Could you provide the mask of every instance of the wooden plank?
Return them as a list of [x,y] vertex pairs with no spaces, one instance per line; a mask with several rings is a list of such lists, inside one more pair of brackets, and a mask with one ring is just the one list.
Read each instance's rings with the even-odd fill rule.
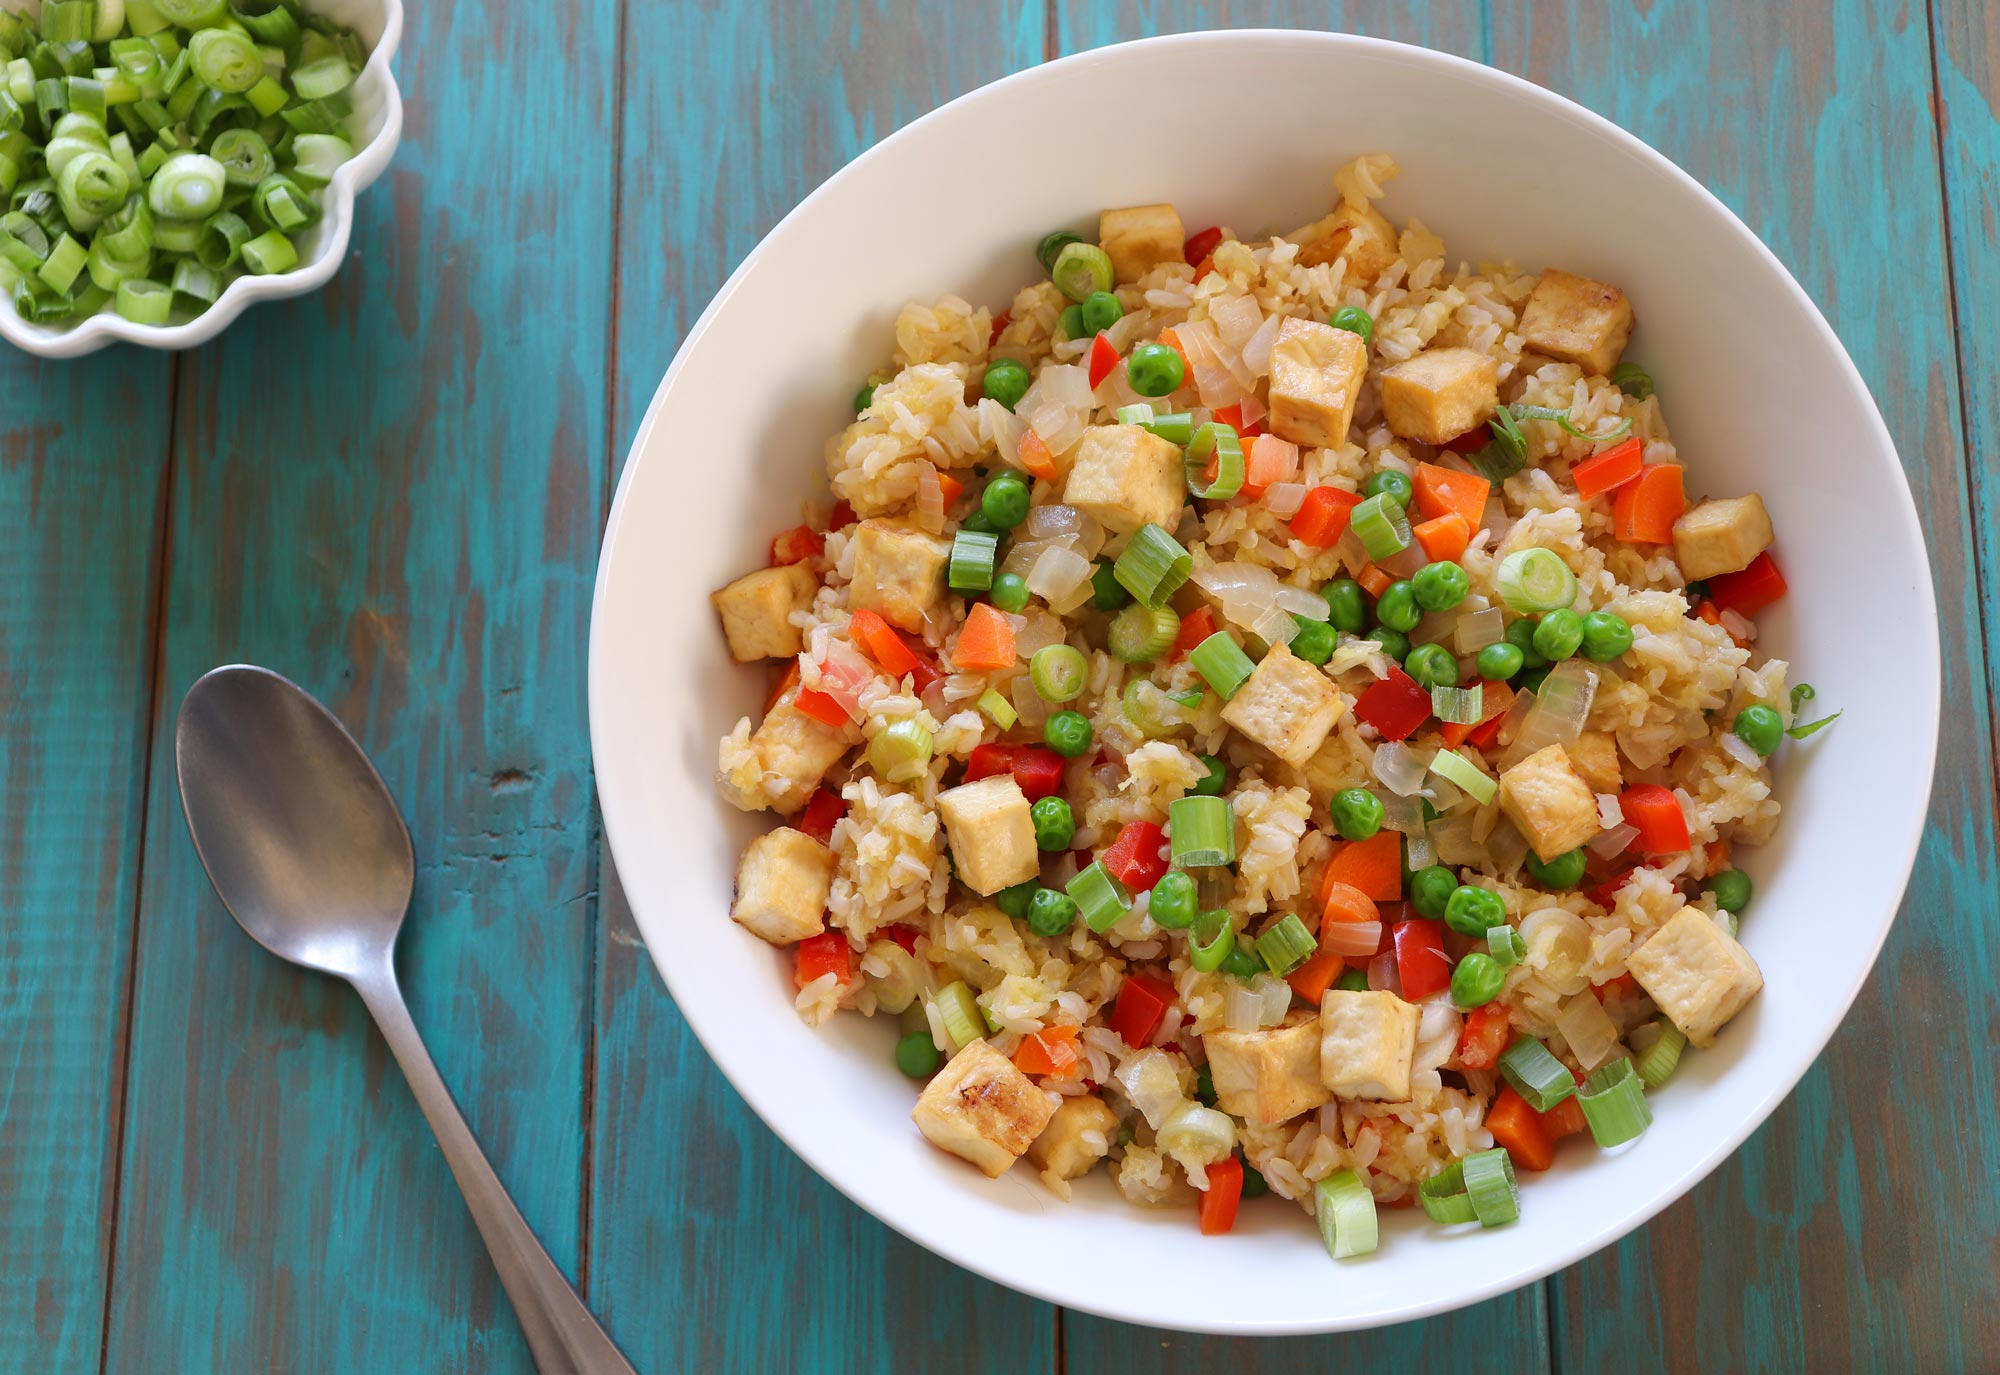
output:
[[[2000,1367],[2000,1275],[1993,1263],[2000,1208],[1987,1182],[2000,1172],[2000,1117],[1986,1092],[1997,1068],[1987,1027],[1996,962],[1990,926],[2000,900],[1994,857],[1993,751],[1964,452],[1961,446],[1933,121],[1930,43],[1923,6],[1845,1],[1818,6],[1603,5],[1542,0],[1495,8],[1495,61],[1576,98],[1638,133],[1701,178],[1767,240],[1821,305],[1865,374],[1898,441],[1930,538],[1942,621],[1945,737],[1928,833],[1906,904],[1873,979],[1821,1062],[1767,1125],[1713,1177],[1637,1236],[1562,1275],[1555,1304],[1556,1368],[1567,1370],[1865,1369],[1968,1370]],[[1968,242],[1987,254],[1983,294],[1964,296],[1992,321],[1991,200],[1985,224],[1961,223]],[[1991,372],[1969,369],[1983,397]],[[1947,33],[1940,51],[1965,49]]]
[[405,143],[388,180],[361,200],[351,260],[322,294],[249,312],[213,347],[184,361],[162,673],[142,889],[132,1066],[106,1369],[114,1372],[294,1370],[528,1372],[519,1330],[429,1131],[355,997],[341,985],[284,967],[238,932],[207,888],[179,818],[170,754],[173,713],[190,680],[216,662],[242,657],[285,671],[325,698],[366,744],[411,819],[420,871],[401,963],[415,1017],[473,1127],[560,1266],[578,1264],[595,847],[584,701],[584,640],[601,499],[616,10],[597,6],[514,5],[482,16],[455,5],[413,5],[400,70],[410,101]]
[[[597,1083],[591,1214],[591,1298],[625,1340],[639,1369],[834,1371],[933,1367],[1016,1372],[1048,1371],[1054,1360],[1055,1311],[940,1262],[860,1211],[810,1171],[752,1115],[701,1050],[666,994],[616,892],[607,855],[598,998]],[[1043,57],[1043,0],[1013,0],[964,9],[943,26],[910,24],[907,6],[874,0],[794,7],[780,26],[752,10],[634,3],[627,9],[628,53],[702,53],[665,82],[634,68],[625,82],[616,369],[615,465],[686,328],[757,239],[815,185],[880,137],[957,94]]]
[[131,928],[135,894],[169,417],[167,356],[120,347],[78,362],[45,362],[10,352],[0,363],[0,546],[0,770],[10,801],[0,835],[0,887],[7,909],[0,927],[0,1352],[34,1353],[35,1369],[58,1375],[95,1375],[99,1363]]
[[[1334,1337],[1251,1341],[1189,1336],[1133,1327],[1073,1313],[1065,1318],[1065,1345],[1070,1368],[1082,1371],[1140,1367],[1170,1372],[1287,1372],[1326,1362],[1357,1363],[1372,1369],[1431,1369],[1440,1351],[1451,1351],[1454,1369],[1513,1373],[1545,1367],[1548,1322],[1543,1286],[1536,1285],[1465,1310],[1421,1323]],[[1138,37],[1208,27],[1290,27],[1355,32],[1419,43],[1475,58],[1483,57],[1485,40],[1481,6],[1471,0],[1435,4],[1181,3],[1157,0],[1107,7],[1080,0],[1065,0],[1059,7],[1059,49],[1065,53]]]

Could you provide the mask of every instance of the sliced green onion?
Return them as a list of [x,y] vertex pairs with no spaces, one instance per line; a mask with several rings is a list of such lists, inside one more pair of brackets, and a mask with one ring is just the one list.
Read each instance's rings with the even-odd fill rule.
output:
[[93,43],[108,43],[123,32],[125,25],[124,0],[95,0],[93,29],[90,36]]
[[1641,365],[1635,362],[1621,362],[1610,372],[1609,379],[1627,395],[1637,400],[1643,400],[1654,394],[1655,384],[1648,371]]
[[1498,783],[1469,760],[1453,750],[1440,749],[1430,764],[1430,771],[1459,787],[1483,807],[1493,800]]
[[870,741],[867,751],[867,761],[877,775],[888,782],[908,782],[922,776],[929,767],[933,755],[934,739],[932,731],[917,719],[907,718],[886,724]]
[[49,43],[89,41],[93,29],[93,7],[89,0],[49,0],[42,6],[40,27],[43,39]]
[[[250,37],[242,32],[221,28],[210,28],[194,33],[188,43],[188,51],[194,72],[198,79],[216,91],[238,93],[246,91],[265,75],[263,61]],[[294,74],[294,87],[307,99],[330,93],[323,90],[308,95],[300,79],[306,74],[302,71]]]
[[299,41],[301,34],[300,26],[288,8],[282,3],[273,3],[263,13],[249,13],[241,2],[231,4],[231,16],[260,42],[286,48],[293,46]]
[[194,258],[183,258],[175,263],[172,286],[176,293],[206,305],[211,304],[219,297],[225,285],[222,274],[201,264]]
[[1574,1076],[1540,1041],[1530,1037],[1522,1037],[1514,1042],[1499,1058],[1499,1068],[1504,1078],[1528,1104],[1538,1112],[1546,1112],[1571,1095],[1577,1086]]
[[1373,1253],[1378,1245],[1377,1213],[1374,1198],[1358,1174],[1348,1168],[1317,1182],[1314,1187],[1314,1212],[1322,1240],[1335,1260]]
[[345,120],[353,113],[351,101],[344,92],[330,97],[285,106],[280,113],[285,123],[298,133],[338,133]]
[[250,240],[241,249],[242,262],[253,275],[272,275],[290,270],[299,261],[296,249],[290,240],[278,230],[271,230]]
[[155,0],[125,0],[126,20],[127,26],[135,35],[148,36],[170,28],[172,21],[160,14]]
[[1370,559],[1379,563],[1408,548],[1411,540],[1411,528],[1404,508],[1393,495],[1385,492],[1368,498],[1351,509],[1350,527],[1361,541]]
[[1629,1058],[1622,1057],[1599,1068],[1587,1078],[1577,1093],[1579,1103],[1595,1140],[1600,1147],[1614,1147],[1638,1138],[1651,1123],[1651,1112],[1644,1099],[1643,1082]]
[[1504,966],[1512,966],[1521,962],[1526,954],[1525,943],[1517,928],[1502,924],[1489,928],[1487,932],[1488,952],[1495,961]]
[[1184,722],[1179,720],[1169,720],[1163,708],[1172,703],[1167,694],[1146,678],[1136,677],[1128,681],[1122,695],[1122,709],[1128,720],[1146,739],[1160,739],[1174,733]]
[[1576,426],[1572,421],[1570,409],[1527,405],[1515,405],[1511,407],[1501,406],[1501,411],[1510,411],[1513,419],[1533,419],[1553,421],[1568,434],[1596,443],[1603,443],[1618,439],[1630,432],[1634,423],[1630,417],[1619,417],[1612,430],[1603,434],[1591,434]]
[[196,252],[198,261],[212,270],[221,271],[237,262],[243,248],[253,236],[249,225],[233,212],[223,212],[213,217],[204,225]]
[[172,301],[171,289],[157,282],[140,278],[123,281],[117,286],[116,309],[118,314],[129,321],[143,325],[165,325],[169,319]]
[[[1317,947],[1317,941],[1296,912],[1288,912],[1256,940],[1256,952],[1273,975],[1283,978],[1311,958]],[[1219,801],[1221,799],[1191,799]]]
[[227,184],[226,171],[220,163],[205,154],[183,151],[171,155],[154,175],[147,191],[152,208],[157,216],[185,220],[204,220],[219,209]]
[[964,981],[955,981],[937,992],[936,1003],[950,1050],[954,1054],[982,1036],[982,1015],[974,994]]
[[1205,695],[1202,690],[1189,688],[1169,691],[1164,694],[1172,702],[1189,709],[1199,708],[1204,701]]
[[354,157],[353,147],[345,138],[330,134],[300,134],[293,142],[293,176],[309,187],[321,187],[328,183],[337,169]]
[[1109,256],[1097,245],[1079,241],[1065,245],[1056,257],[1050,270],[1051,278],[1060,291],[1072,301],[1079,303],[1096,291],[1110,291],[1113,286],[1113,268]]
[[47,235],[41,226],[24,213],[14,211],[0,217],[0,255],[22,272],[36,272],[47,256],[49,247]]
[[1483,1228],[1491,1228],[1513,1222],[1519,1217],[1519,1191],[1510,1155],[1504,1148],[1496,1147],[1464,1157],[1463,1174],[1466,1192],[1474,1213]]
[[1669,1020],[1663,1018],[1658,1022],[1659,1036],[1637,1059],[1637,1073],[1647,1089],[1658,1089],[1673,1074],[1688,1043],[1687,1037]]
[[190,30],[206,29],[221,24],[228,16],[227,0],[154,0],[154,5],[159,15],[175,26]]
[[[1195,431],[1185,451],[1184,462],[1185,479],[1189,492],[1197,498],[1223,500],[1233,497],[1241,490],[1245,475],[1244,455],[1240,439],[1233,427],[1215,422],[1207,422]],[[1211,460],[1216,466],[1216,477],[1211,483],[1206,476]]]
[[1012,703],[995,689],[989,688],[977,700],[977,707],[1003,731],[1011,729],[1018,722],[1018,714]]
[[1108,631],[1108,647],[1115,656],[1128,663],[1150,663],[1171,648],[1177,639],[1181,617],[1170,607],[1149,608],[1136,602],[1125,607],[1113,618]]
[[267,75],[244,93],[246,101],[262,116],[268,118],[286,109],[291,97],[280,82]]
[[253,204],[258,215],[270,226],[284,232],[291,232],[310,222],[317,215],[309,196],[290,178],[281,174],[272,174],[259,183],[253,195]]
[[1155,415],[1154,408],[1148,403],[1143,402],[1119,407],[1114,412],[1115,423],[1145,426],[1153,422]]
[[1065,892],[1076,904],[1090,930],[1101,933],[1113,926],[1129,912],[1132,897],[1123,884],[1096,860],[1074,876],[1065,886]]
[[948,584],[951,590],[960,592],[985,591],[991,588],[999,538],[995,534],[961,529],[954,535],[948,568]]
[[1830,715],[1808,723],[1796,721],[1796,717],[1802,706],[1816,697],[1816,690],[1808,683],[1800,683],[1791,690],[1790,702],[1796,723],[1785,731],[1786,735],[1795,740],[1803,740],[1832,724],[1843,715],[1845,711],[1836,711]]
[[74,75],[67,78],[66,104],[68,109],[74,113],[87,116],[101,127],[107,120],[108,99],[104,86],[93,76]]
[[343,57],[331,56],[301,65],[291,71],[291,84],[296,94],[303,100],[319,100],[332,95],[351,84],[355,74]]
[[1198,913],[1188,929],[1188,954],[1191,965],[1200,972],[1216,972],[1236,948],[1236,932],[1230,915],[1226,909],[1213,908]]
[[1218,796],[1186,796],[1169,803],[1170,860],[1178,868],[1228,865],[1236,860],[1234,816],[1228,801]]
[[233,128],[218,134],[210,146],[210,154],[224,167],[227,185],[239,188],[254,188],[275,172],[276,160],[268,143],[255,129]]
[[1478,1219],[1469,1195],[1465,1191],[1463,1161],[1452,1160],[1440,1172],[1421,1181],[1418,1186],[1418,1200],[1426,1214],[1432,1221],[1445,1225],[1464,1224]]
[[1217,631],[1206,638],[1189,653],[1189,662],[1227,702],[1254,673],[1255,664],[1225,631]]
[[70,318],[74,312],[73,303],[65,296],[50,292],[34,278],[24,276],[14,283],[13,298],[17,312],[24,318],[36,323],[47,323]]
[[1113,566],[1115,580],[1148,608],[1160,608],[1188,579],[1192,570],[1192,556],[1171,534],[1150,521],[1133,534],[1124,551],[1119,554]]
[[35,272],[41,281],[57,294],[66,294],[87,265],[88,256],[86,250],[73,238],[66,233],[59,236]]
[[1433,687],[1431,693],[1433,714],[1441,721],[1453,724],[1478,725],[1483,718],[1483,684],[1475,683],[1468,687]]
[[129,279],[143,277],[151,265],[151,252],[143,249],[135,258],[123,259],[110,252],[105,237],[100,235],[94,240],[88,255],[88,271],[92,282],[103,290],[115,292],[120,283]]
[[1188,412],[1169,412],[1157,416],[1142,426],[1150,433],[1177,445],[1185,446],[1192,442],[1195,430],[1192,414]]
[[1035,652],[1030,663],[1030,679],[1035,690],[1046,702],[1069,702],[1082,694],[1088,682],[1088,664],[1081,652],[1066,644],[1047,645]]
[[164,252],[191,254],[196,251],[204,222],[162,218],[156,218],[153,227],[153,246]]
[[1546,548],[1532,547],[1514,552],[1503,559],[1496,576],[1497,589],[1505,607],[1519,614],[1541,613],[1569,607],[1576,597],[1577,577],[1558,554]]

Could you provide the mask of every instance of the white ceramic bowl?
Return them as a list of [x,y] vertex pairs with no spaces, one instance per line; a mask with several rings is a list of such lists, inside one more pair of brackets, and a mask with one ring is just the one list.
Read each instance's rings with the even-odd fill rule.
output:
[[[349,132],[356,152],[320,194],[322,217],[294,240],[301,261],[289,272],[265,276],[244,276],[229,285],[215,303],[199,315],[162,326],[138,325],[107,309],[82,319],[45,325],[25,321],[8,301],[0,301],[0,337],[29,352],[51,358],[79,357],[120,341],[153,348],[176,350],[195,347],[217,337],[248,305],[297,296],[320,288],[334,275],[346,253],[353,223],[355,198],[386,170],[401,136],[402,101],[391,67],[403,28],[402,0],[309,0],[310,11],[325,14],[354,29],[368,49],[368,60],[349,91],[356,111]],[[39,12],[40,0],[0,0],[0,6],[20,12]]]
[[[1386,42],[1302,32],[1192,34],[1094,51],[1022,73],[963,97],[887,139],[806,198],[737,270],[694,327],[657,392],[625,467],[602,554],[591,635],[590,704],[600,798],[625,890],[672,995],[710,1053],[762,1118],[829,1181],[896,1229],[961,1265],[1046,1299],[1137,1323],[1242,1334],[1336,1330],[1392,1323],[1463,1305],[1535,1280],[1617,1239],[1677,1199],[1760,1124],[1809,1067],[1861,986],[1896,910],[1924,819],[1936,739],[1939,666],[1933,596],[1921,534],[1894,449],[1862,380],[1808,297],[1750,231],[1684,172],[1601,118],[1523,81],[1451,57]],[[1759,888],[1744,931],[1768,984],[1712,1050],[1694,1054],[1655,1100],[1656,1123],[1635,1147],[1565,1151],[1556,1170],[1525,1179],[1521,1221],[1503,1230],[1444,1236],[1417,1212],[1385,1213],[1381,1250],[1366,1261],[1330,1262],[1308,1218],[1277,1201],[1246,1208],[1230,1236],[1199,1236],[1192,1211],[1144,1212],[1124,1205],[1100,1172],[1064,1205],[1021,1166],[996,1182],[928,1146],[908,1121],[914,1088],[890,1065],[891,1026],[846,1015],[813,1032],[793,1015],[786,959],[727,921],[735,855],[772,817],[746,817],[718,801],[712,782],[718,736],[761,702],[763,672],[730,665],[706,593],[755,565],[805,493],[823,496],[822,443],[849,419],[850,388],[892,353],[891,322],[900,303],[953,291],[998,308],[1034,273],[1033,244],[1053,226],[1093,227],[1099,208],[1172,199],[1187,222],[1279,231],[1325,212],[1337,163],[1373,149],[1393,152],[1405,168],[1385,207],[1441,231],[1453,258],[1558,265],[1622,285],[1642,322],[1629,354],[1654,370],[1695,491],[1761,491],[1772,510],[1793,595],[1759,619],[1765,643],[1847,715],[1837,728],[1782,753],[1776,773],[1788,811],[1776,842],[1744,860]],[[1102,158],[1051,155],[1082,129],[1117,129],[1166,91],[1283,90],[1284,100],[1223,102],[1167,139],[1122,139]]]

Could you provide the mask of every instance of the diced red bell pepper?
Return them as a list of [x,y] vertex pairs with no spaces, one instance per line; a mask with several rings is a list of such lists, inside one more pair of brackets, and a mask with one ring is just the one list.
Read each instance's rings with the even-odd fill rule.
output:
[[1627,882],[1640,866],[1627,866],[1586,891],[1586,896],[1597,905],[1608,910],[1614,907],[1617,893]]
[[1738,572],[1715,575],[1707,580],[1710,600],[1723,610],[1731,610],[1749,619],[1785,595],[1789,586],[1768,551],[1758,555],[1749,566]]
[[1181,620],[1175,643],[1170,654],[1170,662],[1178,662],[1216,631],[1214,615],[1211,608],[1205,605]]
[[1691,840],[1685,816],[1674,793],[1663,785],[1641,784],[1627,789],[1620,799],[1625,821],[1638,829],[1636,841],[1642,851],[1649,854],[1679,853],[1690,849]]
[[1011,772],[1023,793],[1031,803],[1056,794],[1061,788],[1067,761],[1053,750],[1043,746],[1022,746],[1012,750]]
[[1168,1009],[1175,1001],[1176,993],[1172,985],[1152,975],[1137,972],[1128,974],[1115,1002],[1109,1024],[1133,1049],[1143,1047],[1151,1041]]
[[794,701],[799,710],[818,721],[835,728],[844,728],[852,723],[852,719],[838,701],[830,695],[814,689],[800,687]]
[[1328,486],[1316,486],[1306,493],[1297,512],[1290,521],[1291,532],[1301,541],[1316,548],[1329,548],[1338,543],[1348,528],[1351,511],[1362,499],[1358,495]]
[[1485,446],[1491,437],[1489,427],[1483,424],[1445,441],[1440,447],[1459,454],[1470,454]]
[[1119,353],[1102,332],[1094,338],[1089,357],[1089,378],[1091,387],[1095,389],[1114,371],[1119,361]]
[[850,638],[887,674],[898,679],[917,670],[921,661],[897,632],[877,613],[869,609],[854,610],[850,623]]
[[801,941],[797,947],[795,977],[797,985],[801,988],[828,973],[834,973],[841,984],[849,983],[853,976],[851,952],[844,934],[837,931],[828,931]]
[[1507,713],[1503,712],[1491,717],[1486,721],[1468,732],[1465,741],[1482,750],[1489,749],[1494,745]]
[[1200,1230],[1203,1235],[1217,1235],[1229,1232],[1233,1227],[1241,1197],[1244,1179],[1243,1164],[1233,1155],[1224,1161],[1206,1166],[1205,1172],[1209,1186],[1200,1197],[1198,1208]]
[[850,504],[843,500],[835,503],[829,518],[828,530],[839,530],[858,523],[858,516]]
[[920,933],[916,927],[899,923],[891,925],[885,929],[885,934],[893,941],[908,953],[914,954],[915,945]]
[[818,556],[824,549],[824,538],[805,524],[781,533],[772,540],[768,564],[773,567],[799,563]]
[[838,820],[847,813],[847,803],[837,794],[823,787],[816,790],[799,815],[794,827],[824,844],[829,844],[831,832]]
[[1408,1001],[1418,1001],[1450,986],[1450,969],[1444,948],[1444,923],[1436,920],[1417,918],[1400,922],[1394,929],[1394,943],[1403,997]]
[[1384,739],[1399,741],[1406,739],[1431,716],[1432,705],[1431,694],[1401,669],[1392,666],[1388,677],[1367,688],[1356,701],[1355,712],[1358,719],[1375,727]]
[[1223,229],[1219,226],[1212,226],[1197,232],[1186,239],[1183,246],[1183,261],[1191,264],[1200,262],[1204,259],[1210,257],[1223,238]]
[[1012,321],[1011,307],[998,313],[993,319],[989,337],[989,348],[996,343],[1003,332]]
[[968,757],[964,782],[973,782],[996,775],[1011,773],[1014,753],[1013,747],[1002,744],[993,743],[976,746]]
[[1167,871],[1168,861],[1161,853],[1167,841],[1162,827],[1148,821],[1134,821],[1126,824],[1114,842],[1099,855],[1099,863],[1133,893],[1149,891]]
[[1511,709],[1514,693],[1506,683],[1482,680],[1482,715],[1479,723],[1469,724],[1440,723],[1440,735],[1447,747],[1456,748],[1490,725],[1493,733],[1497,734],[1500,719]]
[[1246,424],[1243,418],[1242,405],[1239,403],[1214,409],[1213,420],[1229,427],[1237,433],[1241,439],[1250,439],[1265,432],[1255,423]]
[[776,676],[768,690],[763,706],[764,713],[768,714],[782,697],[798,683],[801,675],[798,661],[796,656],[786,661],[783,673]]
[[1467,1017],[1458,1052],[1461,1065],[1467,1069],[1492,1070],[1512,1039],[1509,1008],[1504,1004],[1494,1000],[1473,1010]]

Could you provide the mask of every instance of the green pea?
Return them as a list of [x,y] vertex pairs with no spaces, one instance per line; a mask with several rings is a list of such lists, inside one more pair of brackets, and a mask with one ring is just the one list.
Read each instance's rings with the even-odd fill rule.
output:
[[1344,971],[1336,982],[1335,987],[1343,991],[1365,992],[1370,990],[1366,972],[1358,969],[1349,969]]
[[1050,938],[1062,935],[1071,928],[1079,912],[1077,903],[1065,893],[1054,889],[1038,888],[1033,898],[1028,915],[1028,924],[1034,934]]
[[1455,686],[1459,675],[1458,663],[1454,655],[1441,644],[1432,643],[1413,648],[1404,661],[1405,670],[1421,687],[1430,688]]
[[900,1037],[895,1046],[895,1061],[899,1070],[909,1077],[916,1079],[929,1078],[937,1069],[942,1056],[927,1031]]
[[1006,532],[996,526],[985,514],[983,509],[974,509],[961,523],[962,530],[1000,535]]
[[1411,652],[1407,634],[1380,624],[1368,632],[1366,638],[1375,639],[1381,646],[1384,654],[1400,663]]
[[983,374],[982,393],[1012,411],[1028,390],[1030,383],[1029,373],[1025,366],[1016,360],[1002,358],[990,363]]
[[1242,1165],[1243,1177],[1241,1189],[1241,1197],[1246,1199],[1260,1197],[1269,1192],[1269,1186],[1263,1175],[1246,1161]]
[[1122,317],[1123,309],[1117,297],[1109,291],[1096,291],[1080,302],[1080,316],[1085,329],[1093,335],[1109,329]]
[[1447,561],[1434,561],[1419,570],[1412,580],[1416,602],[1422,610],[1432,612],[1448,610],[1464,601],[1470,590],[1470,577],[1458,563]]
[[1350,578],[1339,578],[1327,584],[1321,591],[1329,607],[1329,622],[1336,631],[1356,635],[1362,634],[1367,624],[1367,607],[1365,595],[1359,584]]
[[996,609],[1010,613],[1021,613],[1028,605],[1029,593],[1025,579],[1020,574],[1002,573],[995,576],[987,598]]
[[1534,629],[1533,643],[1537,652],[1552,662],[1559,662],[1575,655],[1582,644],[1583,636],[1582,618],[1573,610],[1559,609],[1544,614]]
[[1066,229],[1060,229],[1051,232],[1041,239],[1036,249],[1036,258],[1045,272],[1051,271],[1062,250],[1070,244],[1083,242],[1082,237]]
[[1524,617],[1506,626],[1505,641],[1521,651],[1523,658],[1523,668],[1532,670],[1547,665],[1548,659],[1535,648],[1534,639],[1537,624]]
[[1220,966],[1222,972],[1244,980],[1249,980],[1267,971],[1263,960],[1255,954],[1254,943],[1245,935],[1239,935],[1237,943]]
[[1091,745],[1094,733],[1091,720],[1080,712],[1065,709],[1052,714],[1044,724],[1044,738],[1047,745],[1065,758],[1075,758],[1084,753]]
[[1417,604],[1413,586],[1409,581],[1401,580],[1393,583],[1383,591],[1375,606],[1375,616],[1380,625],[1406,634],[1416,628],[1423,615]]
[[1435,920],[1445,917],[1448,902],[1459,886],[1457,876],[1450,869],[1440,865],[1431,865],[1412,874],[1410,883],[1411,901],[1421,916]]
[[1607,662],[1618,658],[1631,649],[1634,638],[1630,624],[1615,613],[1596,611],[1583,617],[1581,650],[1585,657],[1597,662]]
[[1044,851],[1057,852],[1068,849],[1074,836],[1075,821],[1072,809],[1067,801],[1058,797],[1045,797],[1035,802],[1031,809],[1031,818],[1038,848]]
[[1506,968],[1487,954],[1475,952],[1465,956],[1453,971],[1450,986],[1453,1003],[1462,1009],[1472,1009],[1490,1002],[1499,995],[1506,979]]
[[1333,798],[1330,805],[1331,816],[1336,829],[1347,840],[1360,841],[1369,839],[1380,831],[1385,817],[1385,804],[1372,792],[1363,788],[1350,788],[1338,792]]
[[1087,336],[1082,317],[1081,306],[1072,304],[1059,315],[1058,328],[1062,336],[1069,339],[1079,339]]
[[1149,910],[1154,922],[1162,928],[1173,930],[1187,929],[1196,916],[1198,895],[1196,881],[1183,870],[1171,869],[1155,883],[1150,893]]
[[1464,936],[1481,937],[1489,928],[1505,923],[1505,904],[1496,892],[1472,885],[1462,885],[1455,889],[1446,905],[1444,920],[1449,928]]
[[1332,326],[1359,335],[1365,344],[1371,343],[1374,325],[1373,317],[1366,310],[1356,307],[1342,307],[1333,314],[1329,322]]
[[1185,375],[1185,364],[1181,354],[1172,348],[1158,343],[1144,343],[1134,348],[1127,362],[1127,378],[1134,392],[1147,397],[1167,397],[1182,385]]
[[1214,1087],[1211,1066],[1204,1064],[1197,1069],[1197,1082],[1195,1092],[1196,1101],[1205,1106],[1214,1106],[1217,1100]]
[[1338,632],[1327,622],[1310,619],[1294,614],[1299,626],[1299,632],[1290,643],[1289,648],[1294,655],[1316,666],[1323,666],[1329,661],[1338,641]]
[[1746,873],[1736,869],[1728,869],[1711,876],[1703,886],[1714,898],[1718,908],[1739,915],[1752,897],[1752,882]]
[[1027,483],[1019,476],[1011,472],[1004,472],[992,477],[981,494],[980,510],[999,531],[1012,530],[1027,518],[1030,506],[1030,493]]
[[1518,646],[1504,640],[1484,647],[1477,654],[1475,664],[1477,675],[1483,679],[1496,682],[1509,680],[1522,670],[1525,658]]
[[858,414],[864,411],[871,405],[876,388],[874,384],[864,385],[854,396],[854,410]]
[[1587,861],[1586,853],[1580,848],[1562,854],[1551,860],[1544,861],[1531,849],[1525,857],[1524,863],[1529,874],[1544,888],[1557,891],[1573,889],[1582,879]]
[[1216,755],[1202,755],[1197,756],[1209,772],[1190,789],[1191,795],[1204,796],[1221,796],[1225,790],[1227,782],[1227,770],[1222,760]]
[[1410,505],[1413,493],[1413,481],[1405,474],[1391,469],[1384,469],[1371,474],[1363,484],[1363,497],[1390,494],[1406,511]]
[[1119,610],[1131,601],[1131,593],[1116,580],[1113,563],[1101,561],[1095,564],[1092,576],[1092,604],[1095,609],[1106,612]]
[[1776,751],[1783,735],[1783,721],[1774,709],[1761,703],[1746,707],[1734,720],[1733,732],[1759,756],[1768,757]]
[[1034,896],[1041,886],[1033,879],[1003,889],[994,896],[994,901],[1003,913],[1015,920],[1027,919]]

